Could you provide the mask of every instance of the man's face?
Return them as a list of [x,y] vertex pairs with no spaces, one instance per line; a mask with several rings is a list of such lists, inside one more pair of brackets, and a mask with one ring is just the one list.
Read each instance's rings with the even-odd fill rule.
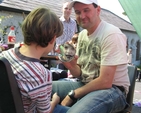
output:
[[65,3],[63,6],[63,15],[66,17],[70,17],[72,10],[72,9],[69,5],[69,3]]
[[78,23],[82,28],[89,29],[95,25],[99,17],[100,9],[99,11],[99,6],[96,8],[94,8],[93,4],[84,4],[77,2],[74,4],[75,15],[76,13],[76,19]]

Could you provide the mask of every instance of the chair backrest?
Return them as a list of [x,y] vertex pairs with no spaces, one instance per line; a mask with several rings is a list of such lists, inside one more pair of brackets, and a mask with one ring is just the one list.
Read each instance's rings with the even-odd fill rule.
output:
[[131,112],[132,110],[133,99],[134,93],[135,83],[137,68],[135,66],[129,65],[128,66],[128,73],[130,81],[129,94],[128,92],[127,98],[127,102],[130,106],[126,108],[126,110]]
[[21,95],[18,87],[17,82],[15,78],[15,75],[14,75],[12,70],[10,64],[6,58],[0,57],[0,113],[24,113],[23,103],[22,102]]

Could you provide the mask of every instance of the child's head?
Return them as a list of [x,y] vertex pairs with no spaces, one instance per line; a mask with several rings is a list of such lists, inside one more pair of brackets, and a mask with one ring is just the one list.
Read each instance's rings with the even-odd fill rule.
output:
[[42,47],[47,47],[49,42],[56,36],[56,37],[60,37],[58,36],[62,35],[63,31],[63,26],[56,14],[51,11],[49,11],[51,10],[46,8],[40,7],[42,8],[38,8],[30,12],[23,22],[22,27],[22,29],[24,37],[24,43],[27,45],[31,45],[33,43],[38,45]]
[[78,33],[77,33],[75,34],[74,34],[71,41],[72,41],[72,43],[74,46],[76,48],[78,40]]
[[72,41],[75,43],[77,43],[78,38],[78,34],[74,34],[72,38]]

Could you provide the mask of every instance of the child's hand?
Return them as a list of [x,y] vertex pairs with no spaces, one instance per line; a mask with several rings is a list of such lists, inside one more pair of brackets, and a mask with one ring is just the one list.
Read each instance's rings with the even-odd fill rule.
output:
[[58,104],[60,102],[60,98],[57,94],[56,92],[55,94],[53,94],[52,98],[52,102],[56,104]]

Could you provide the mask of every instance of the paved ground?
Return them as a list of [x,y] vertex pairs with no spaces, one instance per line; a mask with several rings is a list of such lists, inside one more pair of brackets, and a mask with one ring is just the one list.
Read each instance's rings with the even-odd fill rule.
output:
[[[137,102],[141,102],[141,80],[140,82],[136,82],[135,87],[134,96],[133,103]],[[133,105],[132,112],[133,113],[141,113],[141,107],[137,107]]]

